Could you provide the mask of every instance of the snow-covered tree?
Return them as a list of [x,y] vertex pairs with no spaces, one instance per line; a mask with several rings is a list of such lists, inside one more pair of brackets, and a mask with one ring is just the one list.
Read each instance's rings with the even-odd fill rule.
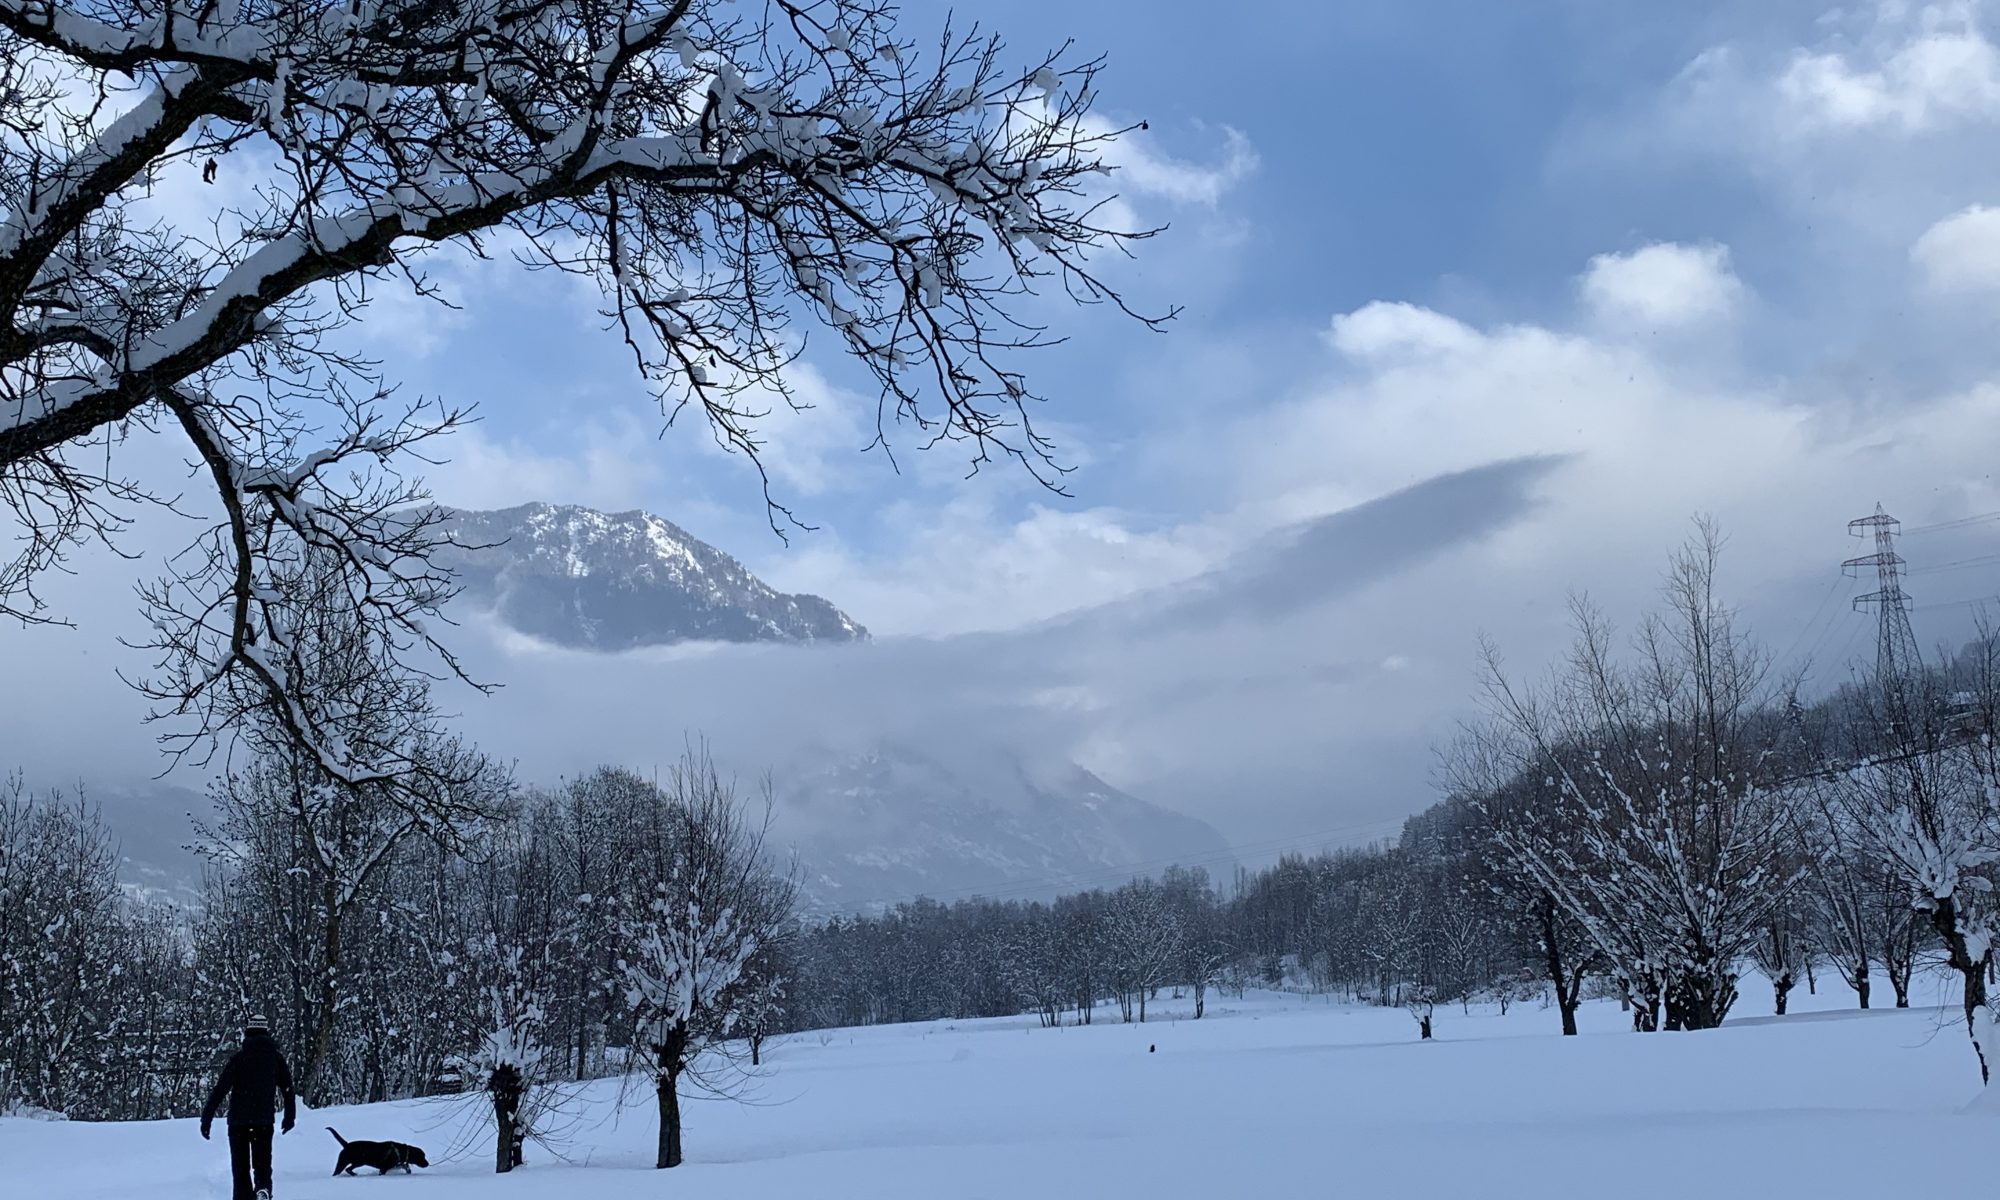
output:
[[0,780],[0,1091],[0,1105],[22,1103],[51,1111],[89,1115],[103,1111],[105,1077],[120,999],[117,988],[126,950],[112,841],[84,796],[33,795],[18,777]]
[[1847,694],[1853,711],[1848,725],[1857,739],[1853,764],[1832,772],[1833,802],[1854,830],[1864,851],[1878,859],[1903,892],[1903,900],[1926,922],[1942,947],[1945,963],[1959,977],[1964,1018],[1984,1083],[1990,1081],[2000,1038],[1988,987],[2000,917],[1992,896],[2000,857],[2000,670],[2000,641],[1987,631],[1955,664],[1956,679],[1918,668],[1878,675]]
[[[462,846],[498,815],[512,786],[504,770],[457,740],[420,731],[397,753],[428,765],[398,788],[353,784],[325,774],[316,758],[274,737],[264,753],[222,779],[213,790],[218,819],[206,838],[208,851],[242,894],[241,914],[264,935],[255,945],[225,945],[232,954],[253,954],[270,960],[265,993],[249,992],[249,1003],[285,1002],[300,1088],[312,1103],[367,1098],[335,1078],[341,1022],[384,1014],[383,1004],[357,1005],[356,944],[368,931],[356,929],[357,918],[372,919],[384,933],[399,911],[378,889],[402,850],[419,841],[449,849]],[[384,1049],[379,1038],[363,1043],[378,1055]],[[358,716],[351,727],[368,727]]]
[[617,987],[617,898],[633,889],[641,853],[644,818],[665,802],[654,783],[628,770],[605,767],[576,778],[532,805],[529,817],[548,846],[553,879],[551,901],[559,915],[556,989],[564,998],[560,1029],[550,1031],[563,1047],[569,1079],[582,1080],[605,1073],[609,1031],[622,1006]]
[[1052,1028],[1061,1025],[1062,1014],[1070,999],[1065,969],[1065,951],[1053,913],[1045,906],[1037,904],[1028,908],[1023,920],[1019,922],[1006,946],[1006,977],[1021,1002],[1037,1014],[1043,1028]]
[[214,525],[144,597],[161,663],[142,687],[194,750],[256,708],[332,780],[395,787],[434,763],[347,753],[340,713],[299,703],[287,660],[319,635],[318,612],[333,604],[376,671],[458,671],[435,617],[455,585],[430,559],[446,538],[411,471],[466,414],[451,403],[401,402],[366,352],[367,302],[387,287],[433,292],[422,265],[427,250],[497,251],[588,279],[665,416],[695,410],[725,446],[757,459],[762,415],[790,398],[783,373],[814,324],[874,377],[882,441],[957,442],[975,463],[1011,458],[1053,486],[1058,476],[1017,353],[1052,340],[1024,306],[1036,290],[1125,308],[1093,260],[1146,234],[1107,225],[1106,149],[1117,134],[1091,115],[1099,63],[1057,55],[1017,57],[979,31],[913,35],[887,0],[462,0],[381,0],[352,4],[264,0],[0,0],[0,500],[26,536],[0,567],[0,614],[53,621],[36,584],[82,541],[117,538],[127,510],[181,484],[133,478],[118,451],[129,439],[165,439],[200,468]]
[[1433,1022],[1437,997],[1433,989],[1427,984],[1415,984],[1405,990],[1403,1005],[1419,1026],[1420,1040],[1430,1040],[1433,1036]]
[[1178,914],[1161,887],[1149,879],[1135,880],[1113,893],[1105,915],[1105,942],[1110,970],[1124,1020],[1145,1022],[1149,994],[1166,981],[1182,955],[1182,930]]
[[1790,991],[1805,979],[1812,944],[1806,921],[1788,906],[1781,905],[1774,908],[1766,919],[1765,927],[1752,949],[1752,960],[1773,986],[1775,1014],[1786,1015]]
[[704,751],[690,751],[673,766],[664,785],[664,804],[652,814],[640,886],[621,900],[619,977],[645,1067],[652,1077],[659,1113],[658,1168],[674,1167],[682,1163],[681,1080],[698,1066],[700,1055],[737,1031],[746,1003],[746,971],[760,947],[779,935],[792,914],[795,887],[790,877],[777,872],[765,856],[763,827],[749,820],[736,795]]
[[797,930],[788,924],[762,940],[746,965],[740,985],[739,1018],[737,1022],[748,1050],[752,1068],[763,1065],[764,1046],[767,1039],[782,1028],[786,1020],[788,992],[795,984],[797,968],[793,959]]
[[1095,1008],[1111,975],[1107,965],[1110,954],[1107,930],[1107,901],[1102,892],[1088,892],[1062,898],[1053,907],[1053,920],[1062,955],[1069,999],[1076,1012],[1076,1024],[1093,1024]]
[[1812,950],[1839,971],[1844,983],[1854,991],[1860,1009],[1871,1007],[1871,963],[1880,954],[1885,908],[1901,908],[1905,927],[1912,909],[1899,893],[1891,905],[1883,905],[1885,877],[1880,857],[1873,852],[1838,794],[1840,789],[1817,777],[1800,787],[1797,825],[1805,867],[1801,887],[1806,929]]
[[1584,927],[1637,1007],[1640,1027],[1687,1028],[1709,1028],[1724,1019],[1736,996],[1737,963],[1755,947],[1772,913],[1796,882],[1789,865],[1791,805],[1770,785],[1781,724],[1771,717],[1781,706],[1767,656],[1742,632],[1715,592],[1721,534],[1706,520],[1673,560],[1664,588],[1665,609],[1640,624],[1631,665],[1618,662],[1608,624],[1582,599],[1573,604],[1578,636],[1567,661],[1541,690],[1520,687],[1507,678],[1492,647],[1485,654],[1487,700],[1501,734],[1511,737],[1519,773],[1545,781],[1539,802],[1511,806],[1495,820],[1495,835],[1516,868],[1533,878]]
[[1178,924],[1177,956],[1173,968],[1175,981],[1185,984],[1192,992],[1195,1020],[1204,1017],[1208,990],[1215,986],[1230,955],[1229,939],[1214,890],[1204,869],[1169,867],[1160,884]]
[[531,1099],[534,1088],[546,1082],[550,1060],[546,1037],[547,1014],[543,992],[545,959],[521,945],[503,945],[491,936],[475,945],[472,961],[482,979],[481,1030],[478,1046],[460,1061],[463,1075],[489,1099],[493,1109],[496,1136],[495,1171],[505,1173],[522,1164],[524,1147],[533,1122]]

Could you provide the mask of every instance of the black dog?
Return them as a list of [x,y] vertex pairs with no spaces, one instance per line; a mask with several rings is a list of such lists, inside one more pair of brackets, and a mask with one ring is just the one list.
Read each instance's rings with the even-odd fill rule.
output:
[[401,1167],[408,1174],[412,1167],[426,1167],[430,1165],[423,1150],[416,1146],[393,1141],[348,1141],[330,1126],[327,1131],[341,1144],[341,1150],[333,1174],[353,1174],[356,1167],[371,1167],[384,1174],[396,1167]]

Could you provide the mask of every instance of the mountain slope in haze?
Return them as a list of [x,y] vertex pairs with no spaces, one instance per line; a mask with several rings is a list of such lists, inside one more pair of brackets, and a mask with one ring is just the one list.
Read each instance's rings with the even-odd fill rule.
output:
[[1021,758],[1001,751],[973,750],[948,756],[885,744],[861,756],[818,755],[777,779],[774,840],[793,843],[799,852],[804,906],[813,913],[872,911],[921,895],[948,901],[978,894],[996,898],[1043,899],[1062,893],[1121,884],[1136,874],[1156,874],[1169,865],[1202,865],[1222,877],[1234,866],[1228,844],[1209,824],[1125,794],[1074,763],[1033,771]]
[[[1036,772],[1009,753],[972,749],[946,755],[887,745],[858,756],[821,752],[776,775],[771,848],[778,859],[793,850],[799,859],[802,914],[811,917],[877,911],[920,895],[947,902],[974,896],[1030,900],[1120,884],[1137,875],[1157,875],[1169,865],[1205,866],[1214,878],[1226,878],[1235,865],[1228,846],[1212,826],[1121,792],[1074,763]],[[184,848],[193,836],[190,814],[210,815],[205,796],[155,782],[91,791],[120,846],[121,881],[133,895],[186,902],[199,900],[202,862]]]
[[565,647],[609,651],[688,641],[833,643],[867,640],[867,630],[820,596],[778,593],[734,559],[664,519],[642,511],[609,514],[580,506],[534,503],[498,511],[445,510],[447,527],[461,547],[439,552],[437,560],[459,572],[468,600],[492,608],[505,623],[518,631]]
[[[776,765],[773,848],[797,848],[807,913],[817,915],[878,909],[920,894],[947,901],[975,894],[1030,899],[1119,883],[1175,864],[1208,866],[1219,877],[1233,865],[1227,844],[1211,826],[1123,793],[1073,763],[1031,767],[1028,757],[982,743],[971,731],[947,747],[880,744],[867,753],[820,751],[788,764],[738,763],[747,777]],[[778,593],[733,558],[644,511],[609,514],[578,506],[534,503],[500,511],[442,510],[459,548],[438,555],[466,582],[467,603],[490,607],[508,627],[561,646],[608,652],[694,640],[797,643],[864,642],[868,632],[823,598]],[[185,893],[199,881],[199,864],[179,848],[189,839],[187,814],[202,798],[145,786],[112,795],[105,812],[125,845],[127,882],[152,894]],[[670,683],[674,664],[640,662]]]

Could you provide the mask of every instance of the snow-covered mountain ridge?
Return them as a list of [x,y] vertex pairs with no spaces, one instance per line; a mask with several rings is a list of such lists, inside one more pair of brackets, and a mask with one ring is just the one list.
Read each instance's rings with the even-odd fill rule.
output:
[[816,643],[866,641],[867,629],[816,595],[779,593],[735,559],[661,517],[639,510],[612,514],[576,505],[533,503],[497,511],[443,510],[456,546],[437,555],[440,562],[458,571],[470,602],[491,608],[510,628],[567,647],[611,651],[694,640]]

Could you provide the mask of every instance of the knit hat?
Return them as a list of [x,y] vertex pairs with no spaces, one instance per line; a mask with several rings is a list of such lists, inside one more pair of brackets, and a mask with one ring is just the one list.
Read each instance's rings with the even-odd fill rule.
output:
[[246,1032],[255,1031],[268,1032],[270,1027],[268,1018],[260,1013],[253,1013],[245,1019],[244,1026]]

